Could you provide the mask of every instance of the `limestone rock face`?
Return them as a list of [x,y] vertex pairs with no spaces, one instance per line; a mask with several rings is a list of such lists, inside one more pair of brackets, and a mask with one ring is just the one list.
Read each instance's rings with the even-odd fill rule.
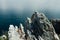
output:
[[17,31],[18,29],[16,25],[15,27],[12,25],[10,25],[8,33],[9,40],[20,40],[19,35]]
[[52,24],[44,14],[42,13],[35,12],[32,16],[31,19],[32,23],[30,24],[32,24],[32,28],[33,32],[32,33],[36,36],[37,40],[39,35],[45,40],[59,40],[59,38],[55,31],[55,30]]
[[[36,38],[38,40],[59,40],[59,38],[55,31],[55,30],[52,24],[44,14],[42,13],[35,12],[32,16],[31,18],[27,18],[26,25],[27,28],[30,32],[29,36],[30,36],[30,39],[31,37],[35,39]],[[31,36],[30,35],[34,35],[36,37]]]
[[27,17],[27,19],[25,23],[27,25],[23,26],[23,24],[20,24],[20,28],[19,29],[16,25],[15,27],[12,25],[10,25],[8,33],[9,40],[60,40],[57,34],[56,33],[54,28],[52,24],[48,19],[43,13],[34,12],[34,13],[31,18]]

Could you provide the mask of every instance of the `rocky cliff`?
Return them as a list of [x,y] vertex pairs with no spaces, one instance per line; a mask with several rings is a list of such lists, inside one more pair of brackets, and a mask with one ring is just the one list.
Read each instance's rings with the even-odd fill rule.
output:
[[[23,27],[22,24],[20,24],[20,28],[19,29],[17,29],[17,27],[16,27],[16,30],[11,28],[11,29],[8,30],[11,30],[12,29],[13,30],[13,34],[12,34],[12,31],[11,32],[8,32],[10,36],[11,35],[11,37],[9,36],[10,39],[11,39],[11,37],[14,37],[15,38],[18,37],[18,39],[17,40],[19,39],[20,40],[23,37],[23,39],[22,40],[60,40],[57,34],[56,34],[54,27],[53,27],[52,23],[48,19],[43,13],[34,12],[34,13],[31,18],[27,17],[26,21],[25,21],[25,26]],[[18,30],[18,32],[15,31]],[[20,34],[18,35],[18,34]],[[19,35],[21,35],[19,36]],[[20,39],[19,38],[20,37]],[[16,33],[15,32],[16,32]],[[12,34],[12,35],[11,34]],[[13,36],[12,35],[13,35]],[[15,36],[14,36],[15,35]],[[17,35],[17,36],[16,35]],[[15,37],[16,36],[16,37]]]
[[42,13],[35,12],[32,16],[31,18],[27,18],[26,26],[27,25],[26,27],[28,27],[26,28],[30,30],[32,36],[33,34],[37,39],[38,40],[39,40],[39,36],[45,40],[59,40],[59,38],[55,31],[55,30],[52,24],[44,14]]

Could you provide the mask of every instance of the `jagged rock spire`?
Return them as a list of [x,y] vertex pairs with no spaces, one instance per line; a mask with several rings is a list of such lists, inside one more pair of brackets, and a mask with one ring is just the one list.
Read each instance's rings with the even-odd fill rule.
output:
[[20,22],[20,27],[23,33],[25,33],[24,28],[24,27]]
[[8,33],[8,36],[9,40],[20,40],[20,38],[18,37],[20,37],[17,31],[18,30],[16,25],[15,27],[12,25],[10,25]]
[[26,24],[25,28],[29,30],[31,30],[31,22],[32,24],[31,18],[27,17],[26,20],[25,24]]
[[27,19],[28,23],[31,23],[31,20],[28,16]]
[[15,26],[15,31],[19,32],[18,31],[18,26]]
[[14,26],[12,25],[10,25],[9,30],[14,30]]
[[[41,13],[35,12],[34,13],[30,19],[28,16],[25,24],[27,25],[23,26],[20,22],[20,30],[16,25],[15,27],[12,25],[10,25],[8,33],[9,37],[8,35],[9,39],[10,40],[25,40],[25,36],[26,38],[26,40],[60,40],[57,34],[56,33],[54,28],[52,24],[44,14],[45,13]],[[26,28],[26,31],[23,29]],[[19,30],[18,32],[16,31]],[[27,30],[27,34],[26,32]],[[25,35],[25,33],[26,33],[26,34]]]
[[[41,36],[44,40],[59,40],[59,38],[55,31],[55,30],[52,24],[44,14],[42,13],[35,12],[32,16],[31,18],[33,27],[32,26],[33,30],[34,32],[35,30],[34,34],[37,35],[37,34]],[[37,31],[36,32],[36,30],[37,30]],[[54,36],[55,35],[57,36]]]

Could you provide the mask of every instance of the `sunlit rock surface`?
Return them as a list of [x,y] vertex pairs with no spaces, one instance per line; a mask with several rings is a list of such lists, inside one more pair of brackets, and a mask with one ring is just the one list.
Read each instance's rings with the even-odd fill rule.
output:
[[8,36],[9,40],[60,40],[57,34],[56,33],[54,28],[52,24],[48,19],[43,13],[34,12],[34,13],[30,19],[28,16],[25,22],[25,26],[22,26],[24,25],[20,23],[19,29],[16,25],[15,27],[12,25],[10,25],[8,33]]
[[8,33],[9,40],[25,40],[21,38],[20,37],[20,36],[18,32],[18,27],[16,25],[15,27],[12,25],[10,25]]
[[9,40],[20,40],[19,35],[17,31],[18,30],[17,26],[15,27],[12,25],[10,25],[8,33]]

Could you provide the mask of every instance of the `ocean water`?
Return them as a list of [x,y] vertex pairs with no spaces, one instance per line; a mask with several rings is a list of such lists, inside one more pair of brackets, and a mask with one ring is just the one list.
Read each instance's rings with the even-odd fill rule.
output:
[[27,17],[28,17],[32,16],[26,12],[23,12],[22,15],[20,11],[20,13],[13,11],[5,11],[7,12],[0,11],[0,35],[4,33],[6,30],[7,32],[10,24],[11,26],[11,24],[15,26],[16,24],[19,28],[19,26],[21,22],[24,26],[24,23]]

